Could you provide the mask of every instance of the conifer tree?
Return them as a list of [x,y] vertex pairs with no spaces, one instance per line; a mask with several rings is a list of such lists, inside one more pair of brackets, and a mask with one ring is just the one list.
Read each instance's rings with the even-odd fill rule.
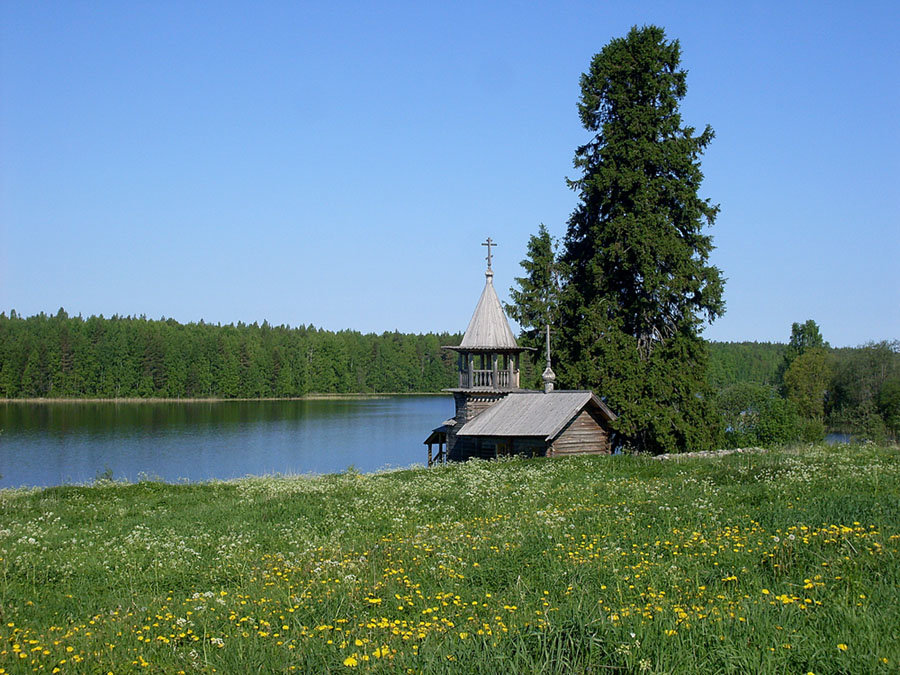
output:
[[719,208],[697,194],[702,180],[699,157],[715,135],[708,125],[701,133],[682,123],[678,102],[686,95],[686,71],[680,68],[679,41],[668,41],[661,27],[632,28],[626,37],[613,40],[592,60],[589,71],[581,76],[580,119],[593,137],[576,151],[574,165],[582,174],[568,183],[579,194],[579,203],[569,219],[562,258],[565,274],[561,299],[560,380],[567,387],[595,387],[620,418],[614,423],[620,441],[629,448],[653,453],[710,449],[719,439],[719,422],[707,382],[707,349],[700,333],[703,325],[724,313],[721,272],[707,262],[713,243],[703,228],[713,223]]
[[522,328],[518,345],[532,348],[531,358],[534,364],[532,386],[540,386],[540,375],[545,368],[544,327],[548,325],[554,326],[557,319],[559,296],[559,268],[555,242],[542,222],[537,235],[530,236],[527,248],[527,256],[520,264],[527,275],[515,279],[518,287],[509,288],[513,303],[505,306],[508,315],[516,321]]

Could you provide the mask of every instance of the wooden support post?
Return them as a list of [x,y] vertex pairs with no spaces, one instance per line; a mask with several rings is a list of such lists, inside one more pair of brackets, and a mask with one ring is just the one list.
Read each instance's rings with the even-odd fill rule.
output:
[[428,442],[427,465],[429,467],[431,467],[433,463],[432,448],[432,444]]
[[494,353],[491,356],[492,379],[491,383],[493,388],[499,388],[499,382],[498,359],[498,354]]

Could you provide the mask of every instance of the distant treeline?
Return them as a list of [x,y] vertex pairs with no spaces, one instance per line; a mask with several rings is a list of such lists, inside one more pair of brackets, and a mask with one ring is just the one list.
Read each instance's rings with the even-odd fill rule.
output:
[[[69,317],[62,308],[54,317],[42,313],[28,318],[0,312],[0,398],[246,398],[291,397],[320,393],[436,392],[456,384],[456,355],[439,347],[459,344],[460,334],[362,334],[352,330],[332,332],[310,326],[296,328],[254,324],[223,325],[128,317]],[[880,429],[895,434],[900,422],[900,342],[880,342],[853,348],[829,349],[816,391],[821,411],[812,415],[833,429],[861,430],[878,439]],[[783,377],[794,347],[777,343],[714,343],[709,343],[709,384],[745,420],[748,396],[775,404],[788,395]],[[534,379],[535,368],[523,358],[523,383]]]
[[[799,430],[801,439],[817,440],[827,429],[852,433],[857,437],[880,442],[900,435],[900,341],[871,342],[854,348],[831,348],[822,340],[813,321],[801,326],[795,323],[794,330],[812,329],[818,339],[817,346],[804,346],[793,336],[790,344],[766,343],[710,343],[708,381],[717,392],[717,402],[729,433],[735,432],[740,443],[760,444],[797,439],[789,435]],[[737,429],[760,426],[760,433],[740,435]],[[798,358],[804,349],[810,352],[804,359]]]
[[459,334],[363,334],[353,331],[332,332],[311,326],[295,328],[255,324],[220,325],[127,317],[69,317],[62,308],[55,316],[40,314],[26,318],[0,312],[0,398],[44,397],[122,398],[127,397],[214,397],[229,398],[292,397],[320,393],[434,392],[455,384],[456,355],[439,347],[460,342]]

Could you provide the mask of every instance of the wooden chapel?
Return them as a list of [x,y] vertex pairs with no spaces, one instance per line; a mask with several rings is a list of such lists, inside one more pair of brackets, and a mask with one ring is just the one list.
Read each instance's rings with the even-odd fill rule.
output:
[[609,454],[611,450],[609,422],[617,416],[591,391],[554,390],[555,376],[549,364],[549,329],[547,336],[547,369],[543,372],[544,391],[519,389],[519,357],[529,349],[518,346],[493,285],[491,247],[496,245],[489,237],[484,244],[488,249],[485,285],[460,345],[442,347],[458,354],[458,386],[447,390],[454,396],[455,415],[433,430],[424,442],[428,447],[428,465],[449,461],[462,461],[472,458],[490,459],[508,455],[551,456],[578,454]]

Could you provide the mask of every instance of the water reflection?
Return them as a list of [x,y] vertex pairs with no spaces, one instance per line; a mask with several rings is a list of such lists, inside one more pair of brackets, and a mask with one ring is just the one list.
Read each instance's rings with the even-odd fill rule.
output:
[[138,480],[142,474],[169,481],[225,479],[249,474],[327,472],[343,470],[351,464],[363,472],[424,462],[423,440],[431,428],[452,414],[452,401],[449,397],[409,396],[372,399],[338,400],[111,403],[0,404],[0,487],[86,482],[109,468],[117,479]]

